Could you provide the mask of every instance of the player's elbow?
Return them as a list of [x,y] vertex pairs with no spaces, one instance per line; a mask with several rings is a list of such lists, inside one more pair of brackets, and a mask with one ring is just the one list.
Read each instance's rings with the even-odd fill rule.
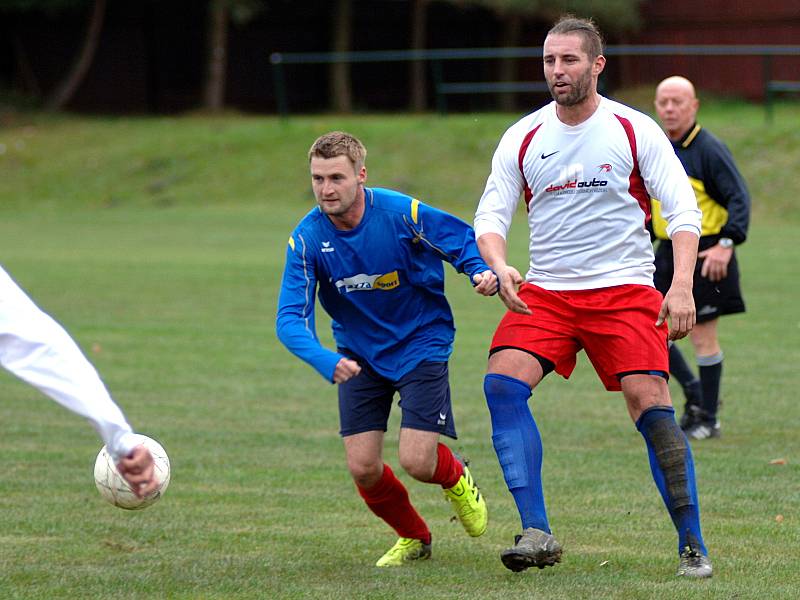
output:
[[305,324],[304,319],[300,316],[288,313],[279,314],[277,318],[275,327],[276,335],[280,342],[293,354],[298,355],[301,351],[308,343],[308,334]]
[[282,344],[287,347],[290,347],[292,335],[292,319],[287,315],[283,315],[279,313],[276,319],[275,328],[275,332],[277,337]]

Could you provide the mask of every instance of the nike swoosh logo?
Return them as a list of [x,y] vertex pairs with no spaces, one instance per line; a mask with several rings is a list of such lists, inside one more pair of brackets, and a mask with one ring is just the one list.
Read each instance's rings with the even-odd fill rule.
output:
[[545,155],[543,152],[541,155],[541,159],[545,159],[559,152],[560,151],[555,151],[551,153]]

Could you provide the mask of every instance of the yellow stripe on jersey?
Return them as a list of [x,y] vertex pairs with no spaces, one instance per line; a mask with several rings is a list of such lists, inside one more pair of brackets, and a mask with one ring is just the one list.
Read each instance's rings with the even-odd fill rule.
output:
[[683,148],[687,148],[692,142],[702,129],[701,126],[696,124],[694,128],[681,145]]
[[663,217],[661,213],[661,202],[653,197],[651,200],[651,222],[654,234],[658,239],[665,240],[669,238],[666,229],[667,222]]
[[[704,185],[701,180],[689,177],[699,208],[702,212],[701,231],[701,236],[717,235],[728,220],[728,211],[709,196],[706,192]],[[654,197],[651,204],[652,226],[656,237],[660,239],[668,239],[666,228],[667,223],[661,213],[661,203]]]
[[693,187],[698,201],[698,206],[702,212],[702,217],[701,236],[714,235],[718,234],[722,228],[727,223],[728,217],[728,211],[722,206],[712,199],[706,192],[702,181],[690,178]]
[[411,217],[414,223],[418,225],[418,212],[419,200],[415,199],[412,199],[411,206]]
[[294,240],[292,236],[290,236],[288,240],[288,244],[291,248],[293,252],[295,249],[295,244]]

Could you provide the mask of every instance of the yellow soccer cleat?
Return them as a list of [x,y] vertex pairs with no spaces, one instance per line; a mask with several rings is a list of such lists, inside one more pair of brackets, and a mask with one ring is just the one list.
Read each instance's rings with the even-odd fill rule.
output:
[[488,509],[484,498],[476,485],[466,464],[464,464],[464,473],[454,487],[444,490],[445,497],[450,501],[457,516],[467,533],[473,537],[478,537],[486,531],[488,523]]
[[406,563],[411,561],[428,559],[431,555],[431,544],[426,544],[417,539],[400,537],[392,548],[387,551],[376,563],[376,567],[393,567],[402,566]]

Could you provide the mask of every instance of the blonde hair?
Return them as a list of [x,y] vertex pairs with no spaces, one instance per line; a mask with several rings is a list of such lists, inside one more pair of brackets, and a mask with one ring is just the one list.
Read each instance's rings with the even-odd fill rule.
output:
[[354,136],[348,133],[340,131],[333,131],[320,136],[312,145],[308,154],[309,162],[315,157],[326,159],[334,158],[340,156],[346,156],[354,166],[355,170],[359,170],[364,165],[367,152],[365,146]]

